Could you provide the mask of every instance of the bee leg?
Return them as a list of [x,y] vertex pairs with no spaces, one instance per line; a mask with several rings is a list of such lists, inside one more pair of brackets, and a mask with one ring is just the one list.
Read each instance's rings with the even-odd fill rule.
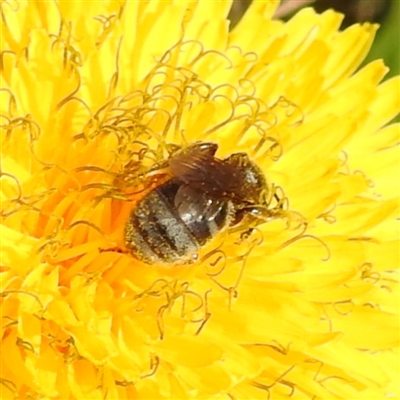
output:
[[99,252],[101,253],[106,252],[116,252],[122,254],[129,254],[128,251],[125,250],[117,246],[109,248],[99,248]]

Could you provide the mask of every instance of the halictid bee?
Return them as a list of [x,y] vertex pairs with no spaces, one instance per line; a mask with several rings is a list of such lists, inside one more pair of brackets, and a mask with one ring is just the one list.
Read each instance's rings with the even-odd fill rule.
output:
[[125,243],[129,252],[136,258],[148,264],[179,265],[191,263],[197,259],[198,250],[224,229],[240,224],[245,218],[263,222],[273,215],[273,211],[269,214],[266,194],[268,190],[265,176],[259,167],[244,153],[235,153],[224,159],[214,157],[219,145],[209,142],[197,142],[175,152],[158,168],[168,172],[167,177],[160,185],[153,188],[139,200],[131,212],[125,228]]

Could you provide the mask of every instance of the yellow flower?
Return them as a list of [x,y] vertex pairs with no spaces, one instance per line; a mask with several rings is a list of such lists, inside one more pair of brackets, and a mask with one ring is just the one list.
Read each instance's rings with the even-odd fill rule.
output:
[[[1,335],[1,398],[92,399],[182,399],[186,398],[277,399],[364,399],[397,398],[399,369],[398,210],[398,125],[389,123],[400,110],[399,77],[380,84],[387,70],[380,60],[357,71],[371,44],[377,26],[365,24],[338,31],[342,16],[332,11],[320,15],[306,8],[286,23],[272,19],[278,2],[255,2],[232,33],[226,18],[230,2],[151,1],[85,2],[2,2],[1,85]],[[288,204],[286,216],[258,226],[250,236],[242,231],[226,233],[202,249],[200,261],[190,266],[147,266],[113,247],[123,248],[124,225],[142,181],[127,174],[132,170],[139,174],[166,156],[167,143],[185,145],[197,140],[218,142],[218,157],[245,150],[264,171],[271,186],[281,187]]]

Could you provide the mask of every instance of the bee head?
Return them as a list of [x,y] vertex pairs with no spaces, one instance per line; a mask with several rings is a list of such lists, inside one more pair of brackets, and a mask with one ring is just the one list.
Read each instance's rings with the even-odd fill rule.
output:
[[264,174],[260,167],[259,167],[250,159],[246,153],[234,153],[224,160],[225,162],[234,167],[236,171],[235,173],[239,188],[238,193],[239,201],[250,204],[264,204],[267,190],[267,182]]

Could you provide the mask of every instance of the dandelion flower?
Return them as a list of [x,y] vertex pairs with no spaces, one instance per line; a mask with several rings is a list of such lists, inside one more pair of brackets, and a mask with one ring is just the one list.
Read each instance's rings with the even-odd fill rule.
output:
[[[399,112],[399,77],[380,83],[388,70],[380,60],[358,69],[373,40],[376,26],[367,23],[340,30],[342,16],[330,10],[318,16],[310,7],[301,11],[286,23],[273,19],[277,1],[254,2],[236,27],[229,32],[229,2],[150,1],[56,2],[2,2],[1,85],[1,367],[1,399],[26,398],[69,399],[204,398],[258,399],[397,398],[399,326],[398,310],[398,148],[399,126],[390,122]],[[245,151],[264,171],[268,180],[287,200],[287,216],[258,226],[250,235],[230,231],[203,248],[198,262],[187,266],[146,266],[128,254],[112,250],[123,247],[123,231],[136,193],[140,192],[140,174],[167,156],[168,145],[184,145],[199,140],[219,143],[218,157]],[[138,172],[127,189],[121,182],[129,169]]]

